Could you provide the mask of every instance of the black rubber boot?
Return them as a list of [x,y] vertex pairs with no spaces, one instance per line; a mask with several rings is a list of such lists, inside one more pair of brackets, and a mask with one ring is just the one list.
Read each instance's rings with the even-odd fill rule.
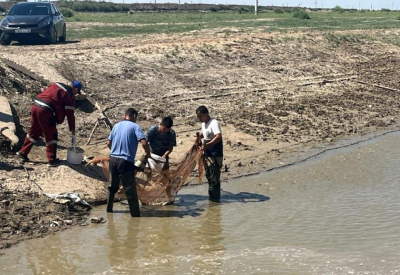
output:
[[131,216],[134,217],[140,217],[140,211],[136,188],[134,172],[132,171],[120,175],[120,180],[124,189],[127,199],[130,211]]
[[215,202],[220,202],[220,193],[221,185],[219,181],[218,183],[210,184],[209,185],[209,192],[208,190],[209,196],[209,200]]
[[109,189],[108,193],[107,204],[107,212],[112,213],[113,211],[113,204],[115,193],[114,194],[111,190],[111,188],[107,188]]

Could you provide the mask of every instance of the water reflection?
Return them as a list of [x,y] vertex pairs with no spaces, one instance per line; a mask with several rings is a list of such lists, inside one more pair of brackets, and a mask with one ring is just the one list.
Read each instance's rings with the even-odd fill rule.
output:
[[216,256],[221,254],[217,252],[225,251],[226,249],[223,243],[225,239],[223,235],[223,227],[221,219],[222,218],[221,209],[221,204],[213,202],[209,202],[209,204],[204,213],[199,219],[199,226],[197,230],[195,230],[193,234],[197,236],[201,236],[198,249],[198,256],[203,259],[206,258],[211,260],[207,261],[208,269],[210,271],[212,270],[214,274],[219,273],[216,271],[222,271],[223,265],[222,267],[223,262],[221,258]]
[[22,260],[26,259],[28,261],[27,265],[33,274],[49,274],[53,270],[57,270],[57,274],[77,274],[77,265],[85,260],[84,257],[69,250],[68,246],[68,242],[63,241],[62,235],[57,232],[51,239],[43,239],[43,247],[38,247],[37,243],[30,242],[26,242],[26,253],[25,257],[21,257],[17,262],[18,264]]
[[126,221],[122,222],[118,221],[118,217],[120,221],[122,219],[116,215],[109,213],[107,215],[108,221],[107,225],[106,238],[103,240],[99,239],[97,245],[101,246],[104,245],[107,249],[107,259],[109,260],[110,266],[113,270],[116,266],[117,267],[123,266],[125,262],[131,261],[135,259],[137,250],[139,245],[140,219],[130,219]]

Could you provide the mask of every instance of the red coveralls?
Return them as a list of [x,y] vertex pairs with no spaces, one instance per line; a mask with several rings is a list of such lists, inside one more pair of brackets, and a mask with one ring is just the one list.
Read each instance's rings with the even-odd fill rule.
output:
[[67,116],[70,131],[75,131],[75,118],[74,113],[75,99],[70,86],[60,83],[53,83],[34,99],[34,103],[31,108],[31,127],[25,139],[21,150],[20,151],[23,155],[27,156],[41,134],[44,133],[46,144],[46,154],[49,162],[56,160],[56,155],[58,136],[56,125],[64,123],[65,116]]

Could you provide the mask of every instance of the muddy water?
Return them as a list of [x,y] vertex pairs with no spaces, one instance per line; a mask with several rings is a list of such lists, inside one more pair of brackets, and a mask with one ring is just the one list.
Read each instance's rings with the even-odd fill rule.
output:
[[101,216],[107,219],[106,224],[94,224],[65,231],[49,237],[27,241],[5,251],[5,255],[0,256],[0,274],[386,274],[400,274],[400,160],[399,133],[388,135],[362,144],[326,153],[301,164],[278,170],[254,177],[231,181],[223,184],[223,204],[208,203],[206,195],[206,185],[186,188],[181,192],[176,205],[159,208],[143,207],[143,218],[131,220],[124,205],[116,205],[116,213],[106,215],[104,207],[95,208],[91,216]]

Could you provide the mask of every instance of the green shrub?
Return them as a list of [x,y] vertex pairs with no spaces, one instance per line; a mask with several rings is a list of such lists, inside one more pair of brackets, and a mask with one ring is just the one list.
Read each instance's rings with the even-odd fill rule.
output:
[[124,12],[129,12],[130,11],[130,7],[128,5],[125,5],[121,6],[121,11]]
[[395,20],[399,20],[400,22],[400,15],[396,17]]
[[294,11],[293,17],[301,19],[310,19],[310,18],[309,14],[305,11],[304,10],[300,10],[295,12]]
[[284,12],[284,10],[279,8],[278,9],[274,9],[274,12],[278,14],[283,14]]
[[211,12],[218,12],[219,8],[214,6],[210,8]]
[[68,17],[69,18],[74,16],[74,14],[72,10],[68,8],[62,7],[60,8],[59,9],[61,13],[62,13],[64,17]]
[[341,6],[337,5],[332,9],[333,12],[344,13],[345,11]]
[[290,9],[285,9],[284,11],[287,13],[291,13],[293,11]]
[[250,8],[240,7],[240,13],[246,13],[253,12],[253,9],[252,8],[248,9]]

